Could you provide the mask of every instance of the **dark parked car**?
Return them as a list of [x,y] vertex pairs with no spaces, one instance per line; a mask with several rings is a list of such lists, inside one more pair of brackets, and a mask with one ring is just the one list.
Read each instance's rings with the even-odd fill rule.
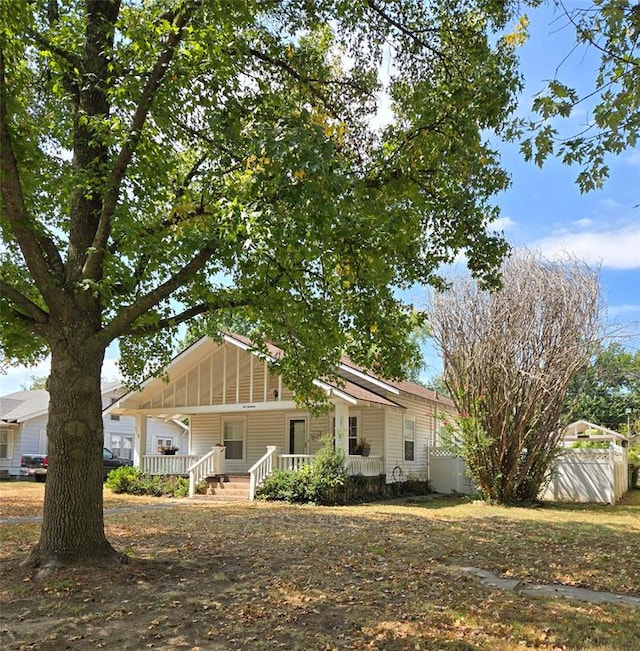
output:
[[[40,482],[45,482],[48,465],[48,457],[45,455],[32,454],[30,455],[22,455],[21,460],[21,468],[24,468],[23,473],[34,477],[35,481]],[[103,481],[105,480],[109,472],[114,469],[123,466],[129,466],[133,465],[132,460],[119,457],[108,448],[103,448]]]
[[125,458],[119,457],[108,448],[103,448],[103,480],[105,480],[110,471],[121,466],[132,466],[133,464],[132,460]]

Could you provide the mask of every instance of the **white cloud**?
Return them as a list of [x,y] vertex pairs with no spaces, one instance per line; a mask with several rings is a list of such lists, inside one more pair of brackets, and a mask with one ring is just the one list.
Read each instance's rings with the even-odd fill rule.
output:
[[503,216],[490,223],[488,226],[488,230],[498,232],[502,232],[507,230],[515,225],[515,222],[511,218],[507,216]]
[[633,224],[601,231],[567,232],[550,237],[543,238],[533,243],[532,247],[538,249],[546,256],[550,258],[564,257],[568,254],[591,263],[600,264],[604,267],[612,269],[640,269],[640,224]]
[[614,211],[626,207],[625,205],[611,198],[607,198],[600,201],[601,206],[607,211]]
[[587,228],[593,224],[594,223],[592,219],[588,218],[584,218],[582,219],[576,220],[572,222],[571,221],[571,225],[581,228]]

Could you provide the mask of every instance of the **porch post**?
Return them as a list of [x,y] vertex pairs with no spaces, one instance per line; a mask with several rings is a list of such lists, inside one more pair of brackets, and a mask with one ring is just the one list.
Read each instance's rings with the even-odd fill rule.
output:
[[349,413],[349,408],[348,404],[340,400],[336,400],[334,403],[335,425],[334,438],[336,450],[341,449],[348,455],[348,435]]
[[147,444],[147,418],[146,414],[136,414],[136,433],[134,449],[134,459],[133,457],[134,466],[142,470],[145,470],[142,466],[143,462],[143,457],[146,452]]

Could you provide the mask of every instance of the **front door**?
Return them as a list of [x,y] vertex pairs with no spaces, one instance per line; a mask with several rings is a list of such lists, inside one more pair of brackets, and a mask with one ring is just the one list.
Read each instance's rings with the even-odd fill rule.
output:
[[306,454],[306,419],[291,419],[289,422],[289,454]]

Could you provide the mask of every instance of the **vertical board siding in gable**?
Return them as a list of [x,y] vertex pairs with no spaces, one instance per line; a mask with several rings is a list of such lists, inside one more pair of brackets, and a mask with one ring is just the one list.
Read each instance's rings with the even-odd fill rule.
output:
[[236,384],[237,380],[236,375],[236,354],[237,348],[228,344],[225,344],[226,356],[226,366],[224,371],[226,376],[224,403],[227,404],[232,404],[236,402]]
[[186,392],[185,405],[198,405],[198,384],[199,366],[197,366],[188,373],[186,381]]
[[294,399],[293,392],[287,387],[283,384],[282,386],[281,395],[280,399],[289,401]]
[[199,388],[197,405],[212,405],[210,392],[211,390],[211,356],[209,356],[201,362],[198,366]]
[[166,407],[170,407],[174,406],[174,384],[169,384],[162,393],[163,397],[162,398],[162,405],[160,406]]
[[183,375],[175,381],[175,404],[174,406],[178,407],[186,405],[186,376]]
[[265,362],[261,359],[253,357],[253,397],[252,402],[262,402],[264,398],[264,389],[265,385],[264,376],[264,372]]
[[238,393],[239,403],[248,403],[252,402],[250,395],[250,371],[253,354],[245,351],[241,351],[239,369],[240,373],[239,378],[239,389]]
[[276,397],[275,392],[280,390],[279,383],[279,377],[273,373],[269,372],[267,378],[267,392],[266,401],[271,402],[276,401],[280,399],[280,396]]
[[224,370],[223,360],[224,358],[224,352],[222,348],[220,348],[213,354],[213,395],[211,400],[211,404],[218,405],[223,403]]

